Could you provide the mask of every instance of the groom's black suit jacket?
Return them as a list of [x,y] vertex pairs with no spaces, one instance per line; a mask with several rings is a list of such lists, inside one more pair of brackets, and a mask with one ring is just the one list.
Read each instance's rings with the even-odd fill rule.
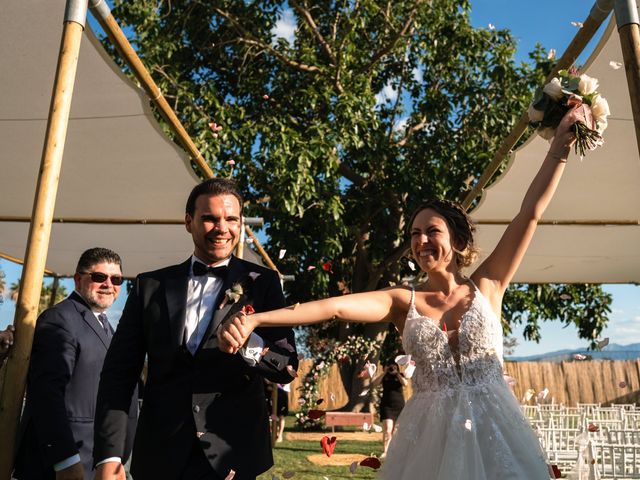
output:
[[[129,297],[107,355],[101,376],[98,397],[94,458],[96,462],[122,454],[125,436],[125,418],[129,399],[147,356],[148,368],[143,404],[136,433],[131,468],[132,475],[137,480],[157,479],[170,480],[179,478],[187,463],[195,442],[199,443],[214,470],[224,479],[232,468],[237,472],[235,479],[251,478],[270,468],[273,463],[268,428],[268,417],[263,390],[263,377],[278,383],[287,383],[292,380],[286,365],[298,369],[293,330],[289,328],[256,329],[256,333],[262,337],[268,350],[256,367],[250,367],[241,356],[222,353],[217,347],[216,329],[221,322],[248,303],[258,312],[284,307],[284,298],[277,273],[232,256],[229,265],[229,270],[216,303],[216,309],[203,340],[194,356],[185,347],[185,318],[190,261],[139,276]],[[240,300],[217,309],[227,289],[238,283],[242,284],[243,294]]]

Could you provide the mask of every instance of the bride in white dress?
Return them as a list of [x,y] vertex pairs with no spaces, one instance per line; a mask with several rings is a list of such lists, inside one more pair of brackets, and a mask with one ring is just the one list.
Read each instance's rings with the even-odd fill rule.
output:
[[394,287],[379,291],[353,294],[306,303],[295,307],[245,316],[240,313],[225,324],[218,332],[220,349],[234,354],[257,326],[300,325],[331,319],[360,322],[393,322],[401,333],[404,349],[417,364],[413,379],[413,396],[407,403],[398,421],[399,428],[391,443],[380,477],[389,480],[548,480],[550,475],[543,450],[503,377],[502,336],[500,317],[502,298],[528,247],[540,218],[551,200],[561,177],[574,137],[570,127],[580,118],[571,110],[560,123],[545,160],[525,195],[519,212],[507,228],[496,248],[468,278],[460,270],[469,265],[474,255],[473,226],[463,210],[451,202],[436,200],[425,203],[415,212],[410,222],[411,250],[415,261],[428,276],[427,280],[416,288]]

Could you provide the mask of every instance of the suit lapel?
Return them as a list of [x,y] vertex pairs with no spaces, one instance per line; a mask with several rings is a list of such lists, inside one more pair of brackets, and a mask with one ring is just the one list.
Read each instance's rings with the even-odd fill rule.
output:
[[165,291],[172,342],[174,346],[181,346],[184,340],[184,336],[186,316],[187,291],[189,271],[191,259],[177,266],[166,279],[165,286]]
[[77,311],[82,316],[83,320],[95,333],[106,348],[109,348],[110,340],[103,328],[99,325],[99,321],[81,296],[74,291],[69,298],[74,302]]

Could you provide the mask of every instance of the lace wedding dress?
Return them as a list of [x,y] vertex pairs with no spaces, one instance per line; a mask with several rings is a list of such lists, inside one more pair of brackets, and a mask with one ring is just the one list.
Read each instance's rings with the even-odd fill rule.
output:
[[381,472],[381,478],[391,480],[548,480],[550,476],[544,454],[532,429],[523,415],[516,399],[503,378],[502,357],[502,331],[500,323],[487,300],[473,284],[474,296],[470,308],[463,316],[459,329],[457,350],[450,346],[448,335],[429,318],[421,315],[416,311],[413,292],[402,339],[405,351],[417,363],[413,378],[413,395],[407,403],[398,420],[398,430],[392,440],[387,457]]

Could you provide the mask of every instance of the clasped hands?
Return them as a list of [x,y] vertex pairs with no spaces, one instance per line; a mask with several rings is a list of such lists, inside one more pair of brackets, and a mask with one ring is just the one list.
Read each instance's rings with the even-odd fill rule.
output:
[[254,329],[256,328],[257,324],[250,316],[241,311],[231,317],[221,324],[217,331],[218,344],[218,348],[225,353],[234,354],[245,345]]

